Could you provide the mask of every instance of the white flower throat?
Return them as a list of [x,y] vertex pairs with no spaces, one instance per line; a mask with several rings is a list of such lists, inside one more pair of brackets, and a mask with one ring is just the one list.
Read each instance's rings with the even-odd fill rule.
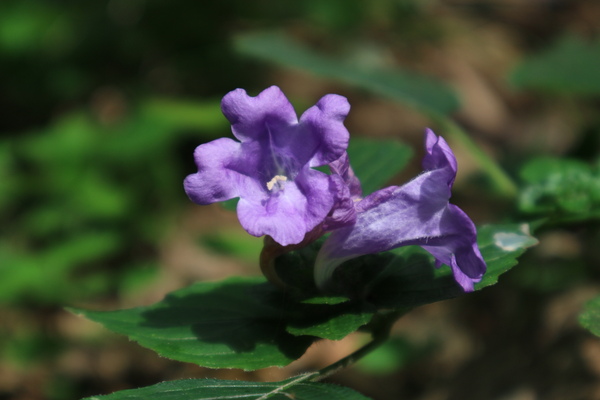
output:
[[275,175],[270,181],[266,183],[266,186],[269,191],[271,191],[275,188],[278,189],[283,189],[285,184],[285,183],[288,179],[286,176],[282,175]]

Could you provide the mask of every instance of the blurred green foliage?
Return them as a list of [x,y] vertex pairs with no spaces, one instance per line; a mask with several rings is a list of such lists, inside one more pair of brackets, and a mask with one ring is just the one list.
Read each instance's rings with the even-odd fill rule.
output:
[[514,85],[521,88],[538,90],[544,92],[553,93],[585,95],[600,95],[600,75],[597,70],[600,63],[600,40],[587,40],[579,36],[568,34],[560,38],[548,48],[528,56],[516,67],[511,76],[511,80]]
[[525,184],[520,193],[519,206],[522,212],[566,220],[586,220],[600,217],[600,162],[593,165],[574,159],[562,159],[546,157],[531,159],[520,171],[520,175]]
[[118,121],[103,123],[87,112],[75,112],[62,117],[47,129],[29,133],[5,145],[0,164],[5,190],[0,203],[0,231],[5,239],[0,246],[1,257],[4,261],[0,266],[0,302],[28,301],[59,304],[106,291],[119,289],[116,285],[132,270],[109,266],[123,257],[142,268],[153,263],[155,252],[151,250],[160,238],[168,217],[174,214],[184,198],[181,194],[181,163],[174,158],[175,148],[183,138],[193,133],[195,139],[209,138],[217,131],[225,128],[225,120],[221,117],[218,101],[202,103],[180,102],[163,99],[154,99],[140,104],[134,112]]
[[[318,54],[296,43],[281,33],[256,33],[239,36],[236,40],[236,48],[243,54],[247,54],[263,60],[309,72],[316,75],[350,84],[434,115],[446,115],[456,110],[459,106],[459,101],[455,93],[443,83],[431,77],[423,76],[413,72],[385,68],[377,63],[377,57],[371,57],[367,54],[354,54],[354,58],[343,54],[337,54],[335,58]],[[362,49],[357,46],[352,51],[374,52],[374,49]],[[343,60],[344,56],[349,59]]]

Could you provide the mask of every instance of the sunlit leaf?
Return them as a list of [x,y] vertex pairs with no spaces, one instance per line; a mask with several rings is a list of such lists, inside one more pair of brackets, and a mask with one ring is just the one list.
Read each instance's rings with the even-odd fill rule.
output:
[[414,73],[397,69],[391,70],[358,65],[354,62],[340,60],[317,53],[297,43],[280,33],[256,33],[242,35],[235,40],[235,45],[238,51],[244,54],[287,67],[297,68],[317,75],[349,84],[364,89],[426,112],[438,115],[446,115],[457,109],[459,105],[457,98],[453,91],[443,83],[431,78]]
[[85,400],[213,400],[229,400],[233,399],[258,400],[368,400],[368,398],[348,388],[324,383],[303,382],[304,376],[301,376],[278,382],[252,382],[209,379],[193,379],[165,382],[156,385],[138,389],[121,391],[109,395],[89,397]]

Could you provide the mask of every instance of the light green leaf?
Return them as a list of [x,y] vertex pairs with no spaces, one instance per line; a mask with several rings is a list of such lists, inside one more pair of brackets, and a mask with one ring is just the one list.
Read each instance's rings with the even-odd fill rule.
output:
[[363,197],[381,188],[393,177],[404,168],[412,156],[413,152],[411,148],[395,140],[387,140],[383,141],[364,139],[351,139],[349,146],[348,152],[352,168],[361,181],[363,192]]
[[284,66],[300,69],[321,76],[349,84],[389,98],[428,113],[439,115],[447,115],[458,108],[459,102],[454,92],[444,84],[432,78],[422,76],[412,72],[377,68],[369,66],[360,66],[355,62],[346,62],[319,54],[297,43],[280,33],[254,33],[240,36],[235,40],[235,47],[241,53]]
[[579,317],[579,321],[582,326],[587,329],[595,335],[600,337],[600,296],[588,302],[585,306],[584,310]]
[[600,95],[600,75],[597,70],[600,63],[600,40],[588,41],[573,35],[566,35],[560,39],[549,48],[526,58],[512,73],[511,80],[517,87],[540,90],[545,92],[568,93],[583,95]]
[[259,400],[369,400],[368,398],[348,388],[324,383],[304,382],[307,376],[301,376],[278,382],[251,382],[208,379],[193,379],[165,382],[155,385],[138,389],[121,391],[109,395],[89,397],[85,400],[205,400],[229,400],[234,399]]

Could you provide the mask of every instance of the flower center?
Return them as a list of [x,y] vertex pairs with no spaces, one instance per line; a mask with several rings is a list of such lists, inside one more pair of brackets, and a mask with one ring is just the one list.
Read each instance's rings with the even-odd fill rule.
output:
[[283,189],[285,183],[283,183],[289,179],[286,176],[282,175],[275,175],[270,181],[266,183],[267,189],[270,191],[274,189],[275,188],[279,189]]

